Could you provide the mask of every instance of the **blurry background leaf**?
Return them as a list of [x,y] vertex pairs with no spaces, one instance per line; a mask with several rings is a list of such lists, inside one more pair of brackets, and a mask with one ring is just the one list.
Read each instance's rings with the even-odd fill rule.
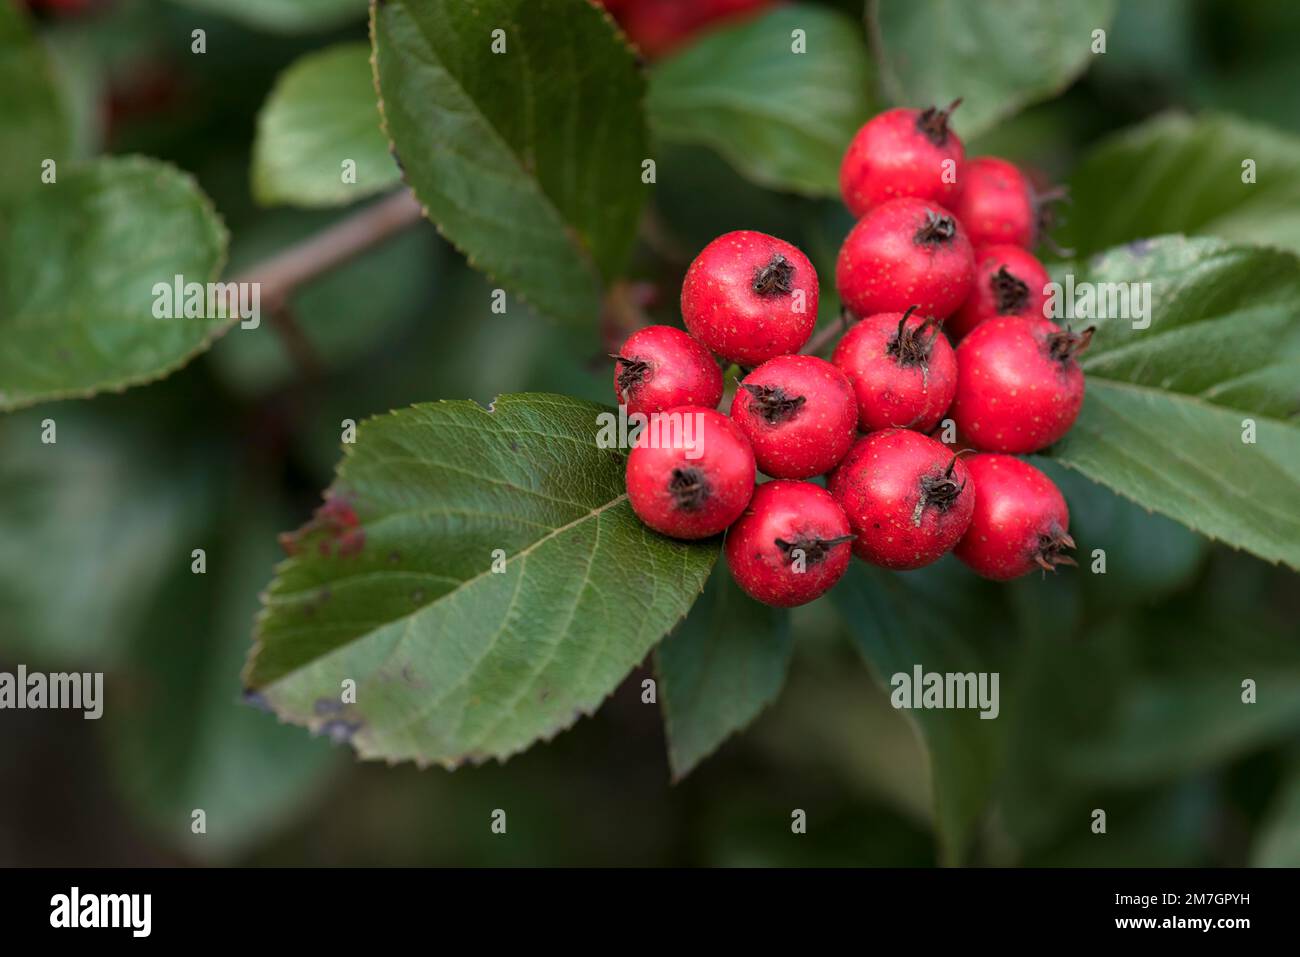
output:
[[[303,206],[330,206],[350,203],[400,182],[400,173],[391,155],[381,126],[368,45],[358,43],[337,45],[298,59],[280,78],[259,115],[251,184],[256,199],[264,204],[284,203]],[[343,182],[343,161],[355,162],[355,182]]]
[[945,106],[960,97],[963,101],[953,124],[963,139],[978,135],[999,120],[1036,101],[1060,92],[1089,65],[1093,30],[1107,29],[1114,11],[1114,0],[1059,0],[1047,4],[1032,0],[1004,0],[998,3],[969,3],[950,0],[869,0],[868,21],[883,56],[881,88],[897,105],[910,107]]
[[1255,866],[1272,867],[1300,867],[1300,761],[1293,760],[1283,784],[1276,797],[1256,843],[1251,863]]
[[[584,0],[483,0],[472,5],[448,0],[394,0],[374,8],[375,64],[386,126],[409,181],[434,223],[472,262],[546,315],[590,326],[598,313],[602,284],[620,273],[632,242],[645,192],[641,163],[648,155],[641,104],[645,86],[630,52],[601,12]],[[504,53],[493,53],[494,30],[503,31]]]
[[[1070,180],[1072,207],[1066,225],[1056,237],[1083,257],[1116,244],[1164,233],[1194,234],[1283,247],[1300,253],[1300,137],[1227,116],[1163,115],[1106,140],[1090,151]],[[1255,182],[1243,183],[1243,163],[1249,159],[1256,163]]]
[[781,693],[789,666],[792,641],[787,611],[766,606],[749,598],[735,585],[724,562],[719,562],[707,589],[684,622],[660,644],[656,652],[657,692],[664,715],[673,778],[681,779],[734,733],[744,728]]
[[[1233,563],[1217,562],[1195,588],[1181,591],[1177,600],[1075,631],[1041,631],[1026,644],[1018,681],[1018,704],[1010,709],[1009,762],[1001,787],[1002,821],[1023,850],[1048,849],[1065,833],[1086,836],[1092,808],[1108,809],[1108,834],[1120,825],[1131,835],[1131,826],[1115,819],[1115,806],[1134,803],[1136,793],[1202,775],[1300,735],[1300,651],[1292,639],[1293,625],[1260,602],[1251,585],[1271,580],[1280,584],[1286,574],[1239,555]],[[1149,865],[1153,861],[1093,847],[1089,859]],[[1244,680],[1256,681],[1257,701],[1243,702]],[[1199,855],[1210,850],[1202,845],[1191,847]]]
[[[837,195],[839,164],[850,139],[873,110],[869,97],[871,77],[862,25],[839,13],[805,4],[782,6],[757,19],[714,31],[652,70],[646,109],[653,132],[663,140],[704,144],[716,150],[746,176],[767,187],[817,195]],[[792,31],[805,32],[806,52],[794,52]]]
[[[904,673],[911,682],[915,665],[924,672],[999,672],[997,642],[1005,642],[1007,636],[990,619],[990,606],[981,595],[986,589],[949,557],[933,566],[899,575],[855,561],[831,594],[857,647],[888,692],[893,674]],[[1005,719],[982,719],[978,708],[940,710],[919,708],[905,712],[916,722],[927,745],[933,790],[934,816],[943,860],[952,865],[963,861],[987,809],[999,771]],[[1000,694],[1005,695],[1005,682],[1000,678]]]
[[[243,851],[301,810],[326,783],[329,770],[339,759],[326,739],[312,739],[241,700],[239,670],[249,648],[249,628],[257,608],[257,592],[278,556],[274,533],[282,523],[264,489],[228,487],[209,515],[226,514],[229,518],[206,529],[199,541],[206,547],[207,569],[203,576],[191,573],[188,548],[172,565],[172,575],[152,605],[150,620],[131,650],[132,677],[127,688],[117,684],[103,721],[111,746],[117,785],[160,840],[190,858],[222,862]],[[194,834],[191,828],[194,809],[204,810],[206,833]]]
[[211,490],[201,464],[145,436],[121,431],[119,419],[68,407],[53,415],[55,443],[41,442],[47,413],[31,411],[0,418],[0,545],[0,656],[12,660],[63,665],[94,664],[100,668],[119,662],[123,649],[142,626],[156,591],[170,570],[188,569],[196,532],[211,501]]
[[[1084,407],[1072,431],[1051,450],[1052,457],[1148,508],[1162,512],[1196,530],[1266,558],[1300,568],[1300,428],[1296,425],[1300,396],[1300,265],[1293,254],[1214,241],[1166,237],[1112,250],[1074,269],[1075,283],[1151,283],[1150,328],[1137,330],[1125,318],[1096,319],[1097,333],[1081,361],[1089,380]],[[1242,442],[1245,417],[1256,422],[1257,441]]]
[[85,166],[61,170],[57,181],[21,197],[0,227],[0,331],[7,343],[0,355],[0,408],[11,409],[47,399],[88,396],[103,390],[118,390],[167,375],[205,348],[229,321],[203,318],[154,318],[155,283],[173,284],[175,277],[202,284],[215,279],[224,257],[227,238],[224,226],[191,177],[157,161],[134,158],[96,160]]
[[0,0],[0,88],[6,92],[0,103],[0,197],[22,191],[41,188],[42,161],[53,158],[61,167],[68,154],[72,121],[66,111],[64,96],[57,82],[51,61],[40,40],[33,34],[25,14],[19,10],[19,0]]
[[368,0],[172,0],[186,6],[231,18],[255,28],[288,33],[326,30],[352,20],[360,20],[365,14]]
[[[325,511],[288,541],[292,556],[282,564],[268,592],[247,677],[285,720],[342,730],[362,756],[446,764],[508,757],[541,738],[549,738],[592,711],[695,602],[717,555],[717,541],[684,544],[656,535],[634,517],[624,491],[625,453],[595,444],[602,406],[553,395],[500,396],[489,411],[469,401],[426,404],[366,421],[345,456],[329,495],[349,516],[330,521]],[[346,678],[357,682],[357,704],[338,706],[339,687]]]

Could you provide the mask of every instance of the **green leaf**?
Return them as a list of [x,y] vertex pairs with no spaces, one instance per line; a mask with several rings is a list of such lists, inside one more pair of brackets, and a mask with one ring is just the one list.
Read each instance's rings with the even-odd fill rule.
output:
[[254,28],[281,33],[296,33],[320,31],[337,27],[353,20],[359,20],[366,12],[367,0],[172,0],[185,6],[226,16]]
[[964,99],[954,123],[964,140],[975,136],[1024,107],[1060,92],[1089,65],[1093,30],[1107,28],[1114,11],[1114,0],[1056,0],[1050,4],[1034,0],[1005,0],[996,4],[947,0],[872,0],[868,8],[869,25],[885,60],[881,66],[882,90],[902,106],[946,105],[957,98]]
[[[978,595],[981,585],[951,558],[926,569],[900,576],[855,561],[831,594],[858,649],[888,691],[893,675],[903,674],[912,679],[916,665],[925,673],[998,672],[993,652],[972,637],[980,633],[1006,638],[996,623],[990,623]],[[979,709],[916,709],[904,712],[915,720],[928,749],[934,798],[935,825],[945,863],[960,864],[972,842],[989,803],[999,771],[1004,720],[981,718]]]
[[[1300,137],[1229,116],[1211,115],[1194,118],[1181,115],[1162,115],[1118,134],[1092,149],[1071,178],[1072,208],[1059,240],[1085,255],[1124,242],[1164,233],[1199,234],[1250,243],[1275,245],[1300,253]],[[1243,161],[1254,160],[1256,182],[1243,183]]]
[[6,92],[0,103],[0,196],[40,187],[43,161],[52,158],[61,166],[69,151],[71,126],[49,57],[29,27],[15,0],[1,0],[0,5],[0,88]]
[[0,352],[0,409],[11,409],[51,399],[87,396],[159,379],[178,368],[205,348],[232,320],[154,317],[155,283],[171,285],[178,274],[187,282],[205,283],[216,278],[224,256],[227,233],[207,199],[189,176],[158,161],[134,157],[105,159],[59,172],[58,181],[21,196],[0,223],[0,333],[6,345]]
[[[302,57],[282,73],[259,116],[253,156],[252,187],[256,200],[265,205],[284,203],[308,207],[346,204],[399,183],[401,177],[382,132],[367,44],[340,44]],[[355,162],[355,182],[343,182],[343,161]]]
[[[785,5],[762,17],[710,33],[675,56],[656,66],[651,74],[647,110],[653,132],[664,140],[709,145],[744,175],[769,187],[816,195],[838,195],[838,169],[847,144],[872,111],[870,66],[860,24],[837,12],[813,6]],[[806,51],[793,52],[792,30],[806,31]]]
[[114,665],[147,619],[149,604],[171,567],[187,568],[201,514],[210,501],[202,486],[204,471],[169,449],[166,469],[160,467],[161,450],[84,407],[59,413],[49,433],[41,412],[28,411],[0,419],[0,544],[0,657],[68,666]]
[[742,729],[781,693],[790,663],[792,644],[788,612],[766,606],[749,598],[735,584],[724,565],[719,563],[708,589],[682,625],[663,642],[656,651],[656,668],[674,781],[683,778],[734,733]]
[[[1300,260],[1290,253],[1211,240],[1166,237],[1112,250],[1085,264],[1059,267],[1057,275],[1072,269],[1076,283],[1151,283],[1150,328],[1134,329],[1132,321],[1115,317],[1087,321],[1098,328],[1082,363],[1088,377],[1084,407],[1073,429],[1051,452],[1053,457],[1143,506],[1169,516],[1202,533],[1265,558],[1300,568],[1300,407]],[[1243,442],[1248,419],[1254,421],[1255,442]]]
[[[268,590],[247,679],[284,719],[348,738],[363,757],[455,765],[466,760],[503,759],[589,715],[688,609],[700,592],[717,555],[717,541],[687,545],[650,532],[632,513],[624,488],[625,453],[596,446],[604,407],[560,396],[535,394],[499,397],[490,411],[468,401],[426,404],[363,422],[327,496],[332,503],[287,542],[292,553]],[[338,705],[345,679],[356,681],[356,704]]]
[[[645,192],[641,164],[648,156],[641,104],[645,88],[631,53],[602,12],[585,0],[479,0],[471,5],[455,0],[392,0],[374,7],[375,66],[386,125],[407,179],[430,217],[469,260],[548,316],[588,324],[596,320],[603,283],[619,274],[631,246]],[[505,52],[493,53],[493,44],[505,44]]]
[[[318,793],[338,759],[325,739],[312,740],[241,700],[239,668],[248,650],[248,624],[257,609],[257,588],[276,559],[273,509],[265,507],[266,495],[214,504],[226,521],[192,540],[206,547],[207,569],[201,576],[190,572],[189,547],[172,553],[174,573],[155,601],[153,614],[132,647],[130,666],[135,693],[105,714],[114,778],[132,810],[168,845],[197,860],[226,862],[281,826]],[[193,810],[204,810],[206,833],[193,833]]]

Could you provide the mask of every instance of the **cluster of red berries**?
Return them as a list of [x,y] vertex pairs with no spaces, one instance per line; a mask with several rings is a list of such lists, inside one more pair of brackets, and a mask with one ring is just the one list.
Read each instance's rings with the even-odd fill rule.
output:
[[[616,355],[615,390],[630,413],[689,416],[696,425],[693,442],[654,442],[648,429],[639,436],[627,460],[627,492],[634,511],[649,527],[673,537],[696,540],[729,530],[724,548],[733,576],[747,594],[769,604],[792,607],[820,596],[844,574],[851,552],[869,562],[899,571],[923,567],[950,551],[981,575],[1002,581],[1071,561],[1067,503],[1048,476],[1018,457],[1056,442],[1071,427],[1083,402],[1084,376],[1075,358],[1090,336],[1064,330],[1043,315],[1048,273],[1030,251],[1040,232],[1039,198],[1018,168],[998,158],[965,159],[961,140],[947,127],[950,110],[891,109],[866,123],[849,146],[840,175],[845,202],[858,219],[839,252],[835,279],[850,327],[828,360],[799,353],[811,337],[818,310],[818,278],[802,251],[775,237],[752,231],[729,232],[707,245],[690,266],[681,289],[681,309],[687,331],[657,325],[634,332]],[[716,411],[725,386],[715,355],[745,370],[727,416]],[[947,415],[964,447],[957,451],[931,436]],[[775,479],[755,487],[756,469]],[[806,480],[827,474],[826,488]]]

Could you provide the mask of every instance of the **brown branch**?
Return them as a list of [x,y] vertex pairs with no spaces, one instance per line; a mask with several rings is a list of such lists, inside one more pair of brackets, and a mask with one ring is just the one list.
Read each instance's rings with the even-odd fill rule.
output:
[[417,222],[422,216],[420,204],[409,189],[403,189],[350,215],[302,241],[283,250],[241,272],[232,279],[233,283],[260,283],[261,305],[269,315],[290,354],[305,373],[311,374],[316,365],[309,341],[295,320],[289,308],[292,296],[300,287],[378,245]]

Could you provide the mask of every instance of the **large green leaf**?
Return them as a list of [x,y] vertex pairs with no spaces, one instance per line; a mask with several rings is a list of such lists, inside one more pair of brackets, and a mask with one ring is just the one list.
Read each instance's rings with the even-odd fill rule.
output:
[[[913,676],[916,665],[926,673],[1000,673],[998,654],[986,640],[994,636],[1005,642],[1006,636],[987,614],[988,605],[979,598],[983,586],[950,559],[920,571],[901,576],[855,561],[831,594],[856,645],[888,692],[894,674]],[[1005,715],[982,719],[978,709],[915,709],[904,711],[918,725],[929,754],[936,831],[945,863],[960,863],[966,855],[989,804],[1001,762]],[[1006,686],[999,676],[1000,695]]]
[[368,0],[173,0],[189,7],[223,15],[253,27],[281,33],[311,32],[333,28],[352,20],[359,20],[365,13]]
[[[1300,253],[1300,137],[1228,116],[1212,115],[1194,118],[1166,114],[1115,135],[1092,150],[1070,179],[1074,206],[1059,239],[1086,255],[1119,243],[1165,233],[1193,233],[1252,243],[1278,245]],[[1256,182],[1243,182],[1243,162],[1254,160]]]
[[885,60],[881,65],[882,91],[905,106],[945,105],[959,97],[964,100],[954,124],[963,138],[973,137],[1019,109],[1061,91],[1089,64],[1093,30],[1107,28],[1114,11],[1114,0],[1003,0],[993,3],[952,0],[871,0],[868,6],[869,25]]
[[[545,314],[576,322],[595,322],[603,283],[620,272],[633,239],[644,194],[642,163],[648,156],[641,104],[645,86],[631,54],[603,13],[585,0],[481,0],[470,5],[456,0],[391,0],[373,8],[375,64],[386,127],[406,176],[429,216],[470,261]],[[493,53],[494,43],[505,43],[504,52]]]
[[0,196],[41,186],[42,162],[51,158],[61,165],[68,152],[71,127],[49,58],[18,9],[17,0],[0,0],[0,88],[5,91],[0,103]]
[[[1292,253],[1210,240],[1167,237],[1115,249],[1086,263],[1061,267],[1056,274],[1072,271],[1077,283],[1151,283],[1150,327],[1138,330],[1125,318],[1088,319],[1098,329],[1082,362],[1088,376],[1086,402],[1073,430],[1050,452],[1055,458],[1149,509],[1161,512],[1207,535],[1274,561],[1300,568],[1300,260]],[[1256,442],[1243,442],[1243,421],[1255,422]]]
[[[263,204],[286,203],[303,206],[329,206],[349,203],[399,183],[401,175],[388,149],[388,143],[381,127],[367,44],[340,44],[300,58],[282,74],[259,116],[253,156],[252,186],[255,197]],[[343,182],[343,161],[355,162],[355,182]]]
[[[861,25],[838,12],[806,5],[783,6],[758,19],[713,32],[653,69],[646,109],[653,130],[661,139],[709,145],[747,176],[767,186],[818,195],[836,195],[840,161],[851,137],[872,112],[870,67]],[[803,30],[806,50],[795,53],[793,31]]]
[[[469,401],[426,404],[363,422],[341,465],[324,513],[287,540],[293,555],[279,567],[258,626],[258,646],[245,677],[284,719],[349,738],[362,756],[445,764],[507,757],[541,738],[549,738],[595,708],[686,612],[699,594],[717,554],[717,542],[690,544],[671,541],[648,530],[631,511],[624,488],[625,453],[596,446],[601,406],[559,396],[537,394],[500,397],[489,411]],[[356,704],[339,704],[343,680],[356,681]]]
[[230,320],[154,317],[154,285],[182,276],[185,282],[205,283],[215,279],[223,260],[227,235],[211,204],[190,177],[160,162],[133,157],[106,159],[60,171],[57,182],[21,196],[0,223],[0,335],[6,344],[0,352],[0,409],[11,409],[50,399],[86,396],[158,379],[184,364],[230,325]]
[[708,589],[683,624],[660,645],[656,653],[659,693],[665,721],[673,779],[681,779],[734,733],[747,725],[779,695],[786,679],[792,646],[788,612],[755,602],[738,589],[724,563],[719,563]]

